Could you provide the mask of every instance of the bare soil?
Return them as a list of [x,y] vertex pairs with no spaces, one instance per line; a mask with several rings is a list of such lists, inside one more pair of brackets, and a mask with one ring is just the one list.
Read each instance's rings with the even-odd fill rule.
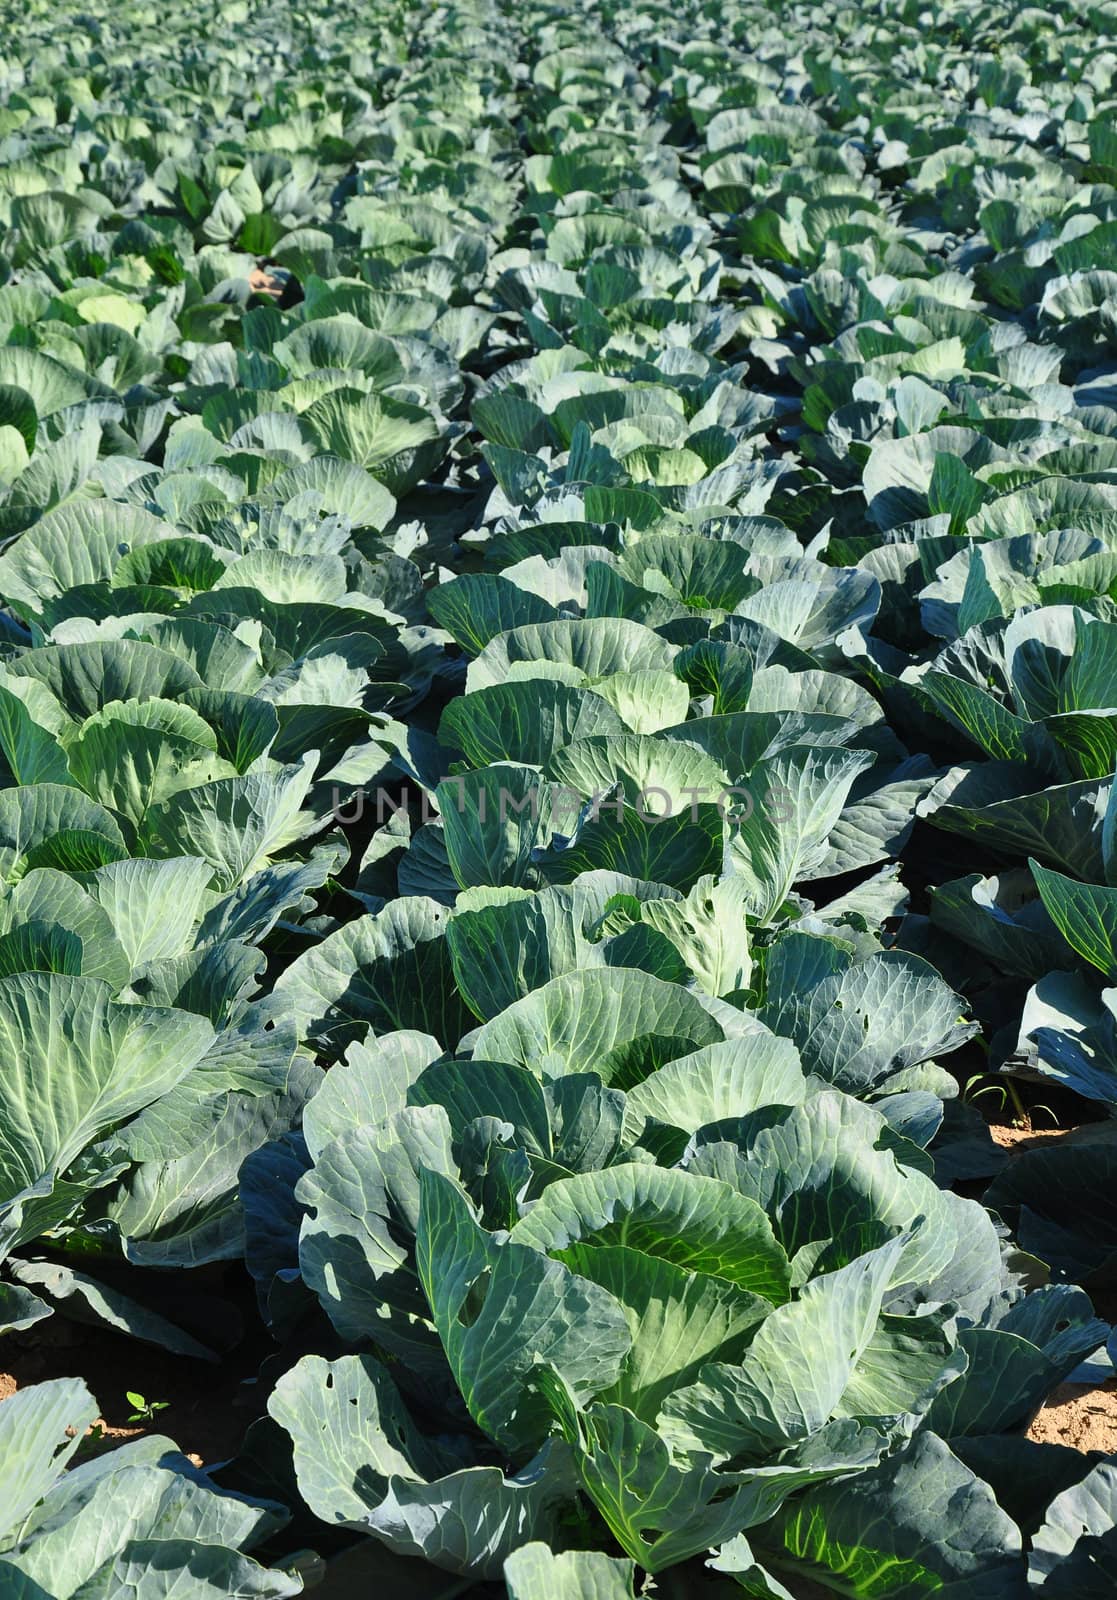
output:
[[1083,1452],[1100,1451],[1109,1454],[1117,1452],[1117,1378],[1095,1388],[1086,1389],[1079,1385],[1064,1384],[1055,1390],[1033,1421],[1028,1431],[1028,1438],[1036,1442],[1060,1444]]
[[[1065,1383],[1055,1390],[1030,1424],[1027,1435],[1033,1442],[1058,1444],[1084,1452],[1099,1451],[1109,1454],[1117,1452],[1117,1378],[1094,1387]],[[990,1131],[993,1141],[1011,1157],[1059,1142],[1084,1143],[1097,1136],[1093,1122],[1067,1127],[1033,1126],[1030,1117],[1012,1124],[991,1122]],[[1107,1318],[1113,1308],[1107,1304],[1096,1306],[1100,1315]]]
[[248,281],[251,291],[256,294],[266,295],[277,300],[281,297],[284,291],[283,284],[263,267],[258,265],[250,272]]
[[[243,1382],[249,1363],[231,1359],[218,1366],[185,1359],[99,1328],[80,1327],[57,1316],[27,1332],[0,1338],[0,1403],[21,1388],[55,1377],[83,1378],[102,1408],[95,1441],[110,1446],[149,1434],[167,1435],[198,1465],[211,1465],[234,1456],[249,1424],[262,1408],[265,1396]],[[127,1398],[127,1391],[138,1393],[150,1403],[167,1403],[147,1422],[129,1421],[136,1409]]]
[[1047,1127],[1034,1127],[1030,1124],[995,1124],[990,1124],[990,1132],[994,1142],[1002,1148],[1014,1154],[1062,1140],[1068,1136],[1068,1129]]

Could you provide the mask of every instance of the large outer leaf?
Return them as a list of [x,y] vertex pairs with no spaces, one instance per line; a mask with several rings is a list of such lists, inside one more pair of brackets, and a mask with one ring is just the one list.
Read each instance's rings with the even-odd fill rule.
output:
[[703,1126],[743,1116],[762,1107],[798,1105],[807,1097],[807,1084],[797,1052],[791,1041],[761,1032],[711,1045],[668,1063],[633,1087],[627,1095],[627,1114],[634,1129],[638,1119],[651,1117],[692,1134]]
[[1057,1496],[1050,1505],[1043,1525],[1035,1535],[1029,1569],[1033,1582],[1041,1583],[1044,1596],[1060,1597],[1081,1596],[1083,1600],[1098,1600],[1110,1593],[1117,1574],[1117,1473],[1111,1460],[1096,1464],[1087,1475]]
[[424,1171],[456,1176],[449,1121],[440,1105],[402,1108],[378,1128],[354,1127],[317,1152],[313,1170],[300,1182],[297,1195],[311,1213],[302,1223],[298,1255],[303,1276],[342,1336],[357,1344],[374,1337],[388,1351],[442,1374],[442,1368],[416,1268],[414,1242],[420,1218],[420,1175]]
[[863,1600],[910,1600],[925,1594],[948,1593],[952,1600],[1023,1600],[1025,1593],[1019,1531],[997,1504],[988,1486],[975,1477],[936,1436],[925,1432],[906,1451],[877,1469],[840,1484],[809,1489],[751,1541],[734,1540],[710,1563],[716,1570],[733,1574],[748,1595],[783,1598],[794,1592],[779,1584],[778,1574],[819,1583],[823,1592]]
[[1014,763],[988,762],[971,769],[957,767],[940,782],[918,809],[921,815],[929,815],[934,826],[972,838],[983,848],[991,848],[1024,859],[1032,855],[1092,882],[1103,877],[1102,828],[1108,797],[1108,786],[1092,779],[1037,789],[1024,768]]
[[116,1560],[72,1593],[71,1600],[175,1600],[185,1590],[196,1600],[284,1600],[303,1591],[301,1576],[266,1568],[239,1552],[201,1541],[175,1538],[131,1541]]
[[589,927],[602,916],[609,897],[621,887],[615,878],[586,875],[572,884],[549,887],[534,893],[516,888],[466,892],[458,898],[446,932],[458,987],[478,1017],[489,1020],[548,981],[575,969],[605,963],[605,949],[590,941]]
[[480,690],[451,702],[441,720],[439,731],[442,741],[461,749],[475,767],[502,760],[544,765],[556,751],[576,739],[624,734],[624,723],[606,700],[589,690],[543,681],[517,682],[513,681]]
[[[777,959],[770,965],[769,992],[761,1017],[776,1032],[787,1035],[798,1045],[805,1069],[854,1094],[876,1087],[894,1073],[956,1048],[977,1031],[977,1025],[965,1022],[960,1015],[963,1004],[925,960],[899,951],[883,951],[832,973],[806,990],[796,986],[794,965]],[[791,942],[779,948],[791,952]]]
[[207,863],[195,857],[164,861],[140,859],[108,864],[91,875],[88,886],[93,896],[109,916],[116,936],[133,968],[147,962],[179,955],[188,949],[195,924],[200,920],[204,906],[203,899],[211,874]]
[[436,798],[442,821],[446,853],[453,877],[462,888],[485,886],[533,886],[540,880],[533,853],[550,839],[557,819],[552,816],[551,789],[534,768],[510,763],[498,764],[443,780],[436,789]]
[[753,969],[746,916],[749,901],[748,888],[740,879],[701,877],[683,900],[656,899],[647,903],[641,914],[643,921],[672,942],[702,992],[716,996],[734,996],[746,990]]
[[302,1129],[310,1155],[315,1159],[330,1141],[360,1126],[374,1127],[407,1105],[410,1086],[426,1067],[439,1058],[442,1049],[433,1037],[413,1030],[393,1030],[366,1044],[358,1041],[349,1047],[343,1062],[333,1067],[306,1109]]
[[268,1411],[291,1436],[300,1493],[321,1521],[367,1531],[401,1554],[423,1557],[439,1566],[484,1577],[498,1577],[504,1558],[520,1543],[551,1535],[556,1508],[570,1492],[569,1476],[550,1448],[520,1474],[506,1478],[496,1466],[459,1467],[452,1453],[424,1440],[414,1426],[386,1370],[370,1356],[348,1356],[331,1363],[308,1355],[278,1381]]
[[65,716],[49,691],[24,679],[15,679],[19,693],[0,685],[0,745],[8,771],[16,784],[31,785],[43,782],[69,784],[71,779],[65,754],[56,737]]
[[574,1551],[556,1555],[544,1544],[532,1543],[523,1546],[505,1561],[503,1575],[508,1588],[509,1600],[631,1600],[633,1589],[634,1563],[591,1552]]
[[[141,1158],[103,1206],[104,1214],[120,1231],[128,1258],[137,1264],[158,1267],[191,1267],[214,1261],[238,1259],[244,1252],[244,1221],[238,1193],[238,1175],[243,1162],[253,1151],[291,1129],[320,1080],[320,1071],[303,1055],[292,1057],[294,1038],[289,1028],[282,1025],[268,1032],[248,1033],[243,1058],[239,1057],[237,1033],[219,1035],[208,1071],[194,1074],[142,1119],[128,1144],[131,1153]],[[228,1071],[222,1072],[222,1052],[227,1052]]]
[[[136,1560],[134,1548],[138,1541],[197,1542],[215,1548],[215,1568],[235,1570],[234,1550],[259,1543],[285,1521],[278,1507],[254,1503],[217,1491],[205,1483],[172,1468],[173,1453],[163,1451],[161,1464],[142,1458],[142,1448],[113,1451],[66,1474],[25,1525],[25,1537],[8,1556],[13,1566],[62,1600],[74,1594],[127,1591],[124,1573]],[[171,1563],[169,1558],[153,1563],[158,1570]]]
[[23,1331],[53,1314],[53,1308],[45,1301],[28,1290],[13,1284],[0,1284],[0,1336],[12,1332]]
[[0,1052],[3,1056],[5,1112],[0,1139],[0,1198],[10,1199],[23,1188],[64,1170],[98,1134],[157,1100],[190,1072],[211,1045],[214,1035],[208,1020],[185,1012],[114,1004],[109,986],[98,980],[29,972],[0,980]]
[[1117,889],[1081,883],[1044,867],[1034,860],[1029,864],[1044,905],[1056,928],[1074,951],[1104,974],[1110,982],[1117,980]]
[[[77,586],[109,577],[125,552],[171,536],[174,528],[140,507],[101,500],[71,502],[48,513],[0,557],[0,592],[23,613],[38,614],[42,603]],[[33,351],[19,351],[20,358],[33,358]]]
[[[478,654],[496,637],[515,627],[557,620],[555,608],[538,595],[520,588],[506,577],[490,574],[463,574],[432,591],[429,602],[430,615],[469,653]],[[497,679],[491,686],[500,687]]]
[[573,1453],[581,1483],[623,1549],[649,1571],[658,1572],[684,1560],[737,1530],[767,1521],[786,1497],[805,1485],[876,1463],[884,1443],[883,1436],[844,1422],[820,1441],[812,1460],[800,1462],[791,1454],[782,1462],[740,1472],[715,1472],[706,1456],[684,1466],[672,1458],[661,1436],[622,1406],[597,1402],[581,1412],[568,1388],[554,1372],[544,1371],[538,1379]]
[[294,1018],[303,1037],[321,1038],[330,1056],[340,1054],[346,1044],[370,1027],[376,1032],[412,1028],[431,1032],[445,1043],[454,1043],[469,1018],[456,993],[445,935],[446,911],[426,897],[407,897],[394,902],[378,915],[362,918],[346,926],[300,956],[278,979],[274,993],[282,1002],[283,1014]]
[[740,822],[732,824],[727,852],[727,870],[740,874],[748,886],[753,912],[761,922],[775,918],[797,879],[808,879],[825,864],[827,842],[858,774],[873,763],[869,752],[796,746],[759,762],[744,782]]
[[587,1398],[615,1383],[632,1338],[622,1308],[611,1295],[535,1249],[516,1242],[501,1243],[477,1224],[465,1195],[450,1178],[426,1170],[420,1174],[422,1200],[416,1252],[420,1280],[457,1383],[474,1419],[491,1437],[506,1445],[538,1445],[547,1432],[546,1407],[530,1385],[540,1364],[553,1365],[578,1396]]
[[[721,1040],[725,1033],[712,1011],[686,990],[639,971],[622,969],[588,969],[555,979],[513,1004],[478,1031],[472,1042],[477,1057],[522,1064],[546,1078],[588,1070],[603,1072],[609,1054],[632,1041],[649,1035],[668,1041],[687,1041],[671,1049],[667,1059]],[[748,1031],[742,1018],[740,1032]]]
[[158,698],[170,699],[202,684],[198,675],[189,664],[168,652],[143,641],[110,639],[46,647],[23,655],[9,665],[9,672],[28,677],[48,687],[71,717],[80,722],[112,702]]
[[10,884],[33,868],[54,868],[63,872],[81,872],[127,857],[127,851],[119,825],[110,813],[76,789],[48,781],[0,791],[0,873]]
[[1108,1121],[1103,1127],[1100,1138],[1025,1151],[998,1176],[986,1194],[986,1202],[1011,1224],[1022,1246],[1067,1274],[1073,1281],[1103,1285],[1113,1281],[1117,1268],[1117,1147]]
[[216,1361],[218,1357],[213,1351],[164,1317],[110,1286],[101,1284],[87,1274],[57,1263],[12,1261],[8,1268],[19,1283],[39,1290],[49,1301],[64,1305],[66,1313],[76,1322],[107,1326],[179,1355],[198,1360]]
[[302,836],[306,824],[299,814],[313,776],[318,752],[309,752],[299,763],[279,768],[276,772],[222,778],[180,791],[170,799],[153,805],[144,818],[144,834],[149,853],[158,856],[198,856],[212,867],[214,887],[230,891],[267,863],[269,857]]
[[0,1540],[18,1538],[21,1525],[48,1490],[78,1448],[85,1431],[97,1415],[97,1403],[82,1381],[75,1379],[55,1379],[18,1391],[0,1406]]
[[575,666],[584,681],[590,684],[615,674],[638,669],[670,668],[676,649],[641,624],[618,618],[602,618],[593,620],[561,621],[515,627],[493,639],[470,665],[466,689],[471,690],[504,681],[513,663],[540,663],[539,676],[547,676],[546,663]]
[[931,911],[931,922],[954,938],[959,939],[991,958],[1001,971],[1035,979],[1067,959],[1063,944],[1041,901],[1030,896],[1031,883],[1020,871],[986,878],[977,873],[943,883],[934,889]]

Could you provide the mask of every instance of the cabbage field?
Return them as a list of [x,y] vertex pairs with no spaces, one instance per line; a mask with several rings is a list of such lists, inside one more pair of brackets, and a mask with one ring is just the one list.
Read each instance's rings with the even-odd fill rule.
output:
[[[461,0],[87,1],[82,11],[0,0],[0,1396],[0,1600],[451,1600],[826,1600],[1113,1600],[1117,1576],[1117,1042],[1117,0],[922,6],[911,0]],[[1051,1397],[1095,1422],[1053,1443]]]

